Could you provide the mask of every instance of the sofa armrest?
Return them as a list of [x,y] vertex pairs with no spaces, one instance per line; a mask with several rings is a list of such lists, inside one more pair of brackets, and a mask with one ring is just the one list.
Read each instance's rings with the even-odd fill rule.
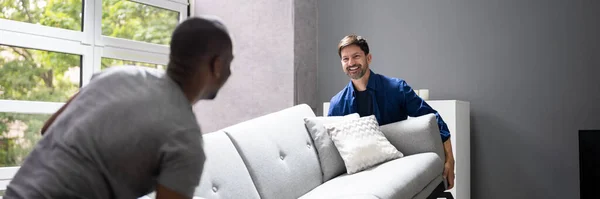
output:
[[434,114],[429,114],[411,118],[401,121],[380,126],[381,130],[389,141],[393,145],[406,156],[426,152],[435,152],[444,163],[445,157],[439,129],[436,118]]

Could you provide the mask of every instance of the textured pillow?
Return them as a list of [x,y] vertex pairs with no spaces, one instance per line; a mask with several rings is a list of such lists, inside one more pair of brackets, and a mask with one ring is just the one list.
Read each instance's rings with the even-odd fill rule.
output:
[[326,130],[323,125],[328,123],[332,123],[341,122],[345,120],[357,119],[360,118],[359,114],[355,113],[344,116],[320,117],[313,117],[304,119],[306,128],[309,132],[312,139],[320,161],[320,165],[323,173],[323,183],[331,179],[344,173],[345,171],[345,167],[344,162]]
[[324,125],[330,135],[332,140],[339,152],[344,162],[348,174],[356,173],[387,161],[403,157],[404,155],[391,144],[380,130],[379,125],[374,115],[364,117],[335,123],[325,124]]

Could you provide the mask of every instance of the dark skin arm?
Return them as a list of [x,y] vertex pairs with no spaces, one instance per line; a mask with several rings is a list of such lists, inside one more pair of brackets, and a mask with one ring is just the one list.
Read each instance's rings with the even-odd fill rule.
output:
[[159,184],[157,185],[156,194],[156,199],[191,199],[167,188]]
[[66,103],[65,105],[64,105],[48,119],[44,125],[41,130],[41,134],[44,135],[49,126],[53,123],[55,119],[59,116],[70,103],[78,94],[77,92],[76,94],[71,97]]

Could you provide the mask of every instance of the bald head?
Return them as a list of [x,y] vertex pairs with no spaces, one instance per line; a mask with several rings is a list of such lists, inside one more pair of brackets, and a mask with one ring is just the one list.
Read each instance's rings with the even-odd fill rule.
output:
[[214,17],[192,17],[179,24],[173,33],[170,45],[170,54],[169,63],[167,67],[167,74],[182,87],[191,100],[198,100],[198,98],[214,98],[220,88],[225,82],[230,74],[230,63],[233,58],[232,51],[232,42],[228,32],[224,24]]

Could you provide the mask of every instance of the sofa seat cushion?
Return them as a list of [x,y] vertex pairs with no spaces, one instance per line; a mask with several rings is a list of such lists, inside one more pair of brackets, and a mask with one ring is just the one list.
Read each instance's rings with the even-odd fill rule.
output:
[[362,195],[372,195],[381,198],[398,198],[407,199],[412,198],[422,191],[429,184],[440,177],[443,171],[443,164],[438,155],[432,152],[427,152],[408,156],[388,162],[354,174],[345,174],[328,181],[299,198],[301,199],[324,198],[339,198],[352,197]]

